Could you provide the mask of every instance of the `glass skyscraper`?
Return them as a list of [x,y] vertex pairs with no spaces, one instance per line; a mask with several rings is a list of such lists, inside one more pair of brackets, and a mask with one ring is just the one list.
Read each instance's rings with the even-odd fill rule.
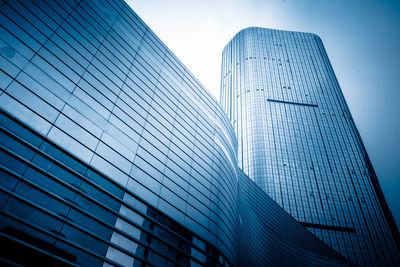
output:
[[223,51],[221,81],[221,104],[233,125],[238,141],[238,163],[240,168],[271,197],[298,221],[332,248],[355,264],[373,266],[399,266],[399,233],[380,188],[378,181],[344,98],[320,38],[316,34],[257,28],[248,28],[241,31],[228,43]]
[[350,266],[349,262],[307,230],[279,206],[237,166],[238,144],[233,127],[220,105],[135,13],[122,0],[66,0],[50,1],[22,0],[0,1],[0,263],[40,266],[253,266]]

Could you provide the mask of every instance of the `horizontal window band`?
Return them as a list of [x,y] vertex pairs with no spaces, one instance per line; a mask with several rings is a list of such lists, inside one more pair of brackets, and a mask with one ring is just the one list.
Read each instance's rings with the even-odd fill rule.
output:
[[[0,165],[0,170],[5,171],[12,175],[20,181],[41,192],[47,195],[53,199],[71,208],[104,226],[146,249],[148,249],[161,256],[169,261],[175,261],[168,256],[164,255],[160,252],[136,238],[131,236],[127,233],[103,221],[97,217],[80,208],[76,206],[76,203],[70,203],[62,198],[54,194],[27,180],[4,167]],[[113,211],[109,208],[108,212],[113,213],[113,215],[125,221],[131,225],[139,230],[144,232],[148,235],[162,243],[194,261],[199,262],[196,258],[189,254],[183,250],[171,244],[160,237],[156,235],[152,232],[131,221],[126,217],[121,215],[117,212]],[[75,224],[84,230],[77,230],[81,231],[87,231],[87,229],[82,227],[83,226],[79,224]],[[32,204],[34,205],[42,209],[48,209],[45,207],[43,207],[36,204]],[[93,201],[95,200],[87,199],[98,205],[99,204]],[[203,250],[199,250],[200,252],[204,254]],[[193,244],[188,244],[191,246]],[[205,263],[200,262],[201,264]],[[2,190],[1,186],[0,190]],[[18,196],[17,194],[14,195]]]
[[320,229],[326,230],[330,230],[344,232],[355,233],[355,229],[353,228],[338,226],[333,226],[318,224],[311,223],[305,222],[300,222],[304,227]]
[[[83,234],[92,238],[127,255],[142,262],[146,262],[147,264],[151,264],[151,263],[142,258],[117,244],[111,242],[93,232],[83,228],[79,225],[68,218],[61,215],[55,213],[39,205],[22,196],[3,187],[0,187],[1,192],[18,201],[23,203],[40,212],[59,221],[60,222],[69,226],[75,229]],[[82,246],[80,246],[79,251],[85,249],[86,253],[91,252],[92,255],[97,254],[89,249]],[[157,252],[155,253],[169,261],[176,263],[179,263],[170,259]],[[67,239],[64,235],[60,240],[66,240],[71,241],[71,244],[73,244],[72,240]],[[0,213],[7,215],[11,214],[5,211]],[[33,226],[37,224],[35,224],[29,222],[28,225]]]
[[267,99],[267,101],[272,102],[287,104],[297,105],[304,106],[314,107],[318,107],[318,105],[314,104],[305,103],[301,103],[286,101],[271,99]]
[[[115,262],[86,248],[67,239],[48,230],[39,225],[33,224],[18,216],[8,213],[4,211],[0,210],[0,214],[9,218],[30,228],[43,234],[47,236],[55,239],[82,252],[92,256],[110,264],[115,266],[119,266]],[[151,264],[146,260],[141,260],[141,262],[147,263]],[[29,246],[34,247],[33,245],[29,244]],[[19,240],[20,239],[18,239],[14,237],[15,240]],[[20,240],[22,242],[25,242],[21,240]],[[152,266],[154,265],[149,265]]]
[[[5,232],[0,232],[0,239],[3,239],[2,242],[7,242],[8,246],[12,242],[19,245],[22,247],[27,248],[41,254],[41,256],[46,256],[57,261],[58,261],[59,265],[61,263],[72,266],[78,266],[76,267],[80,266],[68,260],[58,256],[55,254],[48,251],[42,249],[19,239],[13,236],[3,233]],[[8,264],[17,266],[16,262],[12,259],[11,260],[7,260],[3,258],[0,258],[0,262]]]

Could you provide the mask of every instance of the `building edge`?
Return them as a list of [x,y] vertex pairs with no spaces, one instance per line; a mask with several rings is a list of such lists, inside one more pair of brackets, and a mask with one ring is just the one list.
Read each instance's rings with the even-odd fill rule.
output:
[[[385,217],[389,225],[390,229],[395,241],[399,255],[400,253],[400,234],[398,226],[395,220],[381,188],[379,181],[367,151],[359,131],[353,118],[353,117],[350,111],[349,115],[355,131],[357,135],[358,141],[363,151],[363,155],[368,167],[369,172],[370,174],[371,182],[377,195],[382,209],[385,215]],[[324,45],[321,38],[318,35],[314,34],[314,39],[315,37],[323,48],[324,55],[328,60],[330,68],[334,74],[335,81],[340,88],[341,88],[338,80],[331,64]],[[341,89],[340,91],[341,97],[344,103],[348,106],[347,102]]]

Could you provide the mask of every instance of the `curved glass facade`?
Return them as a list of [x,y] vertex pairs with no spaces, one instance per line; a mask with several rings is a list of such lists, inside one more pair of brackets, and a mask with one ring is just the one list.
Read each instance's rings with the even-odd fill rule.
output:
[[320,38],[314,34],[258,28],[248,28],[239,32],[227,45],[223,51],[221,81],[221,103],[233,125],[238,141],[238,166],[284,209],[327,244],[354,263],[362,265],[379,266],[394,266],[400,264],[398,231],[384,198],[375,174],[352,118]]
[[[289,266],[294,263],[312,265],[346,265],[346,260],[314,237],[256,187],[237,167],[237,142],[234,131],[222,108],[187,69],[124,2],[118,0],[76,1],[0,1],[0,134],[0,210],[1,262],[38,265],[142,266],[228,266],[245,264],[280,263]],[[261,204],[262,209],[253,223],[251,206]],[[277,238],[280,225],[286,225],[286,238]],[[282,249],[269,250],[274,246]]]
[[[89,169],[93,169],[112,179],[120,188],[118,198],[122,201],[133,201],[132,194],[138,196],[154,209],[161,211],[183,227],[200,236],[223,253],[225,259],[233,260],[234,252],[237,192],[236,177],[236,140],[232,127],[217,102],[170,51],[125,3],[120,1],[68,1],[46,2],[15,1],[2,3],[0,10],[1,20],[0,34],[2,51],[1,92],[0,99],[1,107],[44,137],[78,158]],[[110,242],[126,250],[130,250],[140,245],[119,232],[126,231],[137,239],[142,238],[137,229],[124,219],[117,218],[108,222],[118,231],[112,231]],[[71,217],[70,207],[64,207],[56,213],[67,221],[48,224],[37,214],[37,224],[68,239],[72,237],[64,223],[79,220]],[[127,265],[134,260],[131,254],[124,254],[111,245],[104,255],[116,263]],[[117,211],[140,225],[148,223],[129,206],[121,205]],[[3,208],[8,212],[23,210],[16,203],[12,209],[8,200]],[[203,259],[207,247],[203,241],[198,241],[203,251],[197,256]],[[76,203],[76,193],[66,194],[71,203]],[[80,178],[74,182],[70,182],[81,188]],[[24,171],[21,176],[33,176]],[[82,219],[84,226],[91,225]],[[23,214],[29,218],[33,214]]]
[[[231,265],[216,247],[195,232],[190,230],[169,213],[167,208],[160,209],[145,200],[146,194],[136,194],[110,177],[103,174],[103,168],[93,168],[61,147],[1,110],[0,119],[1,130],[0,137],[1,190],[0,197],[0,224],[2,243],[1,257],[9,261],[25,265],[50,265],[54,266],[75,264],[87,266],[117,265],[130,266],[140,266],[144,264],[154,266],[198,265],[215,266]],[[178,201],[168,204],[177,206]]]

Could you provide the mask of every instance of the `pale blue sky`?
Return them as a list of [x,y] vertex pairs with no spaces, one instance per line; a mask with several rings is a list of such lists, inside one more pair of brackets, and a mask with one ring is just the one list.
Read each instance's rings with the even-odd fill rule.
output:
[[215,97],[219,99],[221,52],[226,43],[240,30],[246,27],[255,26],[287,30],[310,32],[318,34],[322,39],[352,114],[368,152],[387,200],[398,225],[400,225],[400,68],[400,0],[337,0],[333,1],[323,0],[225,0],[219,1],[205,0],[201,1],[185,0],[129,0],[127,1],[138,14],[205,86]]

